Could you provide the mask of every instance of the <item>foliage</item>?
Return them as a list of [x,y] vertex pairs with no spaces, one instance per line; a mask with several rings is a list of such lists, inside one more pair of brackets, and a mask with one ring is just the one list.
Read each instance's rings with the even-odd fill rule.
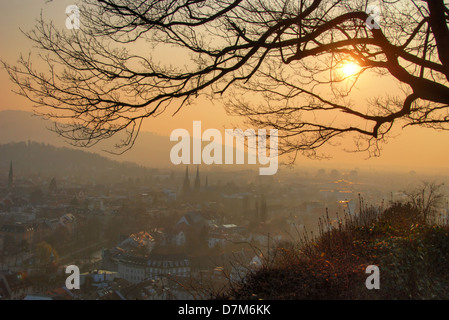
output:
[[[233,286],[225,298],[247,299],[256,297],[260,299],[449,299],[449,275],[444,271],[449,262],[449,226],[425,223],[420,210],[412,202],[402,203],[392,203],[377,215],[373,215],[374,209],[365,209],[356,217],[346,216],[344,220],[340,220],[338,227],[330,227],[330,222],[328,218],[321,220],[320,234],[313,238],[306,235],[299,241],[279,244],[272,254],[272,259],[256,272],[250,274],[237,286]],[[367,265],[377,265],[380,270],[380,290],[368,290],[364,284],[368,276],[365,272]]]
[[44,241],[41,242],[37,244],[36,245],[36,257],[40,265],[47,265],[51,263],[55,263],[57,262],[59,258],[58,254],[54,248],[48,243]]

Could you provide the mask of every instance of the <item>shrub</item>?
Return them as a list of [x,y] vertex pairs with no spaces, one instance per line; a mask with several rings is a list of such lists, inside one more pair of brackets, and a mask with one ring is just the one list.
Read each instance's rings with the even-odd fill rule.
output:
[[[426,223],[418,208],[411,203],[391,203],[389,207],[381,211],[374,208],[365,208],[356,216],[346,216],[339,222],[337,227],[331,225],[328,216],[320,220],[320,231],[318,237],[310,237],[306,235],[298,242],[282,243],[270,253],[271,259],[261,269],[248,275],[238,286],[233,286],[226,298],[243,299],[257,298],[262,299],[449,299],[449,274],[445,273],[449,260],[449,226]],[[381,290],[368,290],[365,285],[365,281],[368,276],[365,272],[367,265],[376,265],[380,268]]]

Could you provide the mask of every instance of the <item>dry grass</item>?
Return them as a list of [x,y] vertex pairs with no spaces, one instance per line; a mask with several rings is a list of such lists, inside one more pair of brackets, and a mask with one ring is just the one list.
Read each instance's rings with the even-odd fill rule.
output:
[[[304,234],[300,241],[283,243],[273,250],[268,261],[256,272],[251,274],[242,282],[220,298],[245,299],[255,298],[262,299],[437,299],[449,299],[449,277],[444,271],[449,262],[449,226],[425,223],[418,209],[410,203],[393,203],[385,209],[363,206],[361,212],[354,216],[347,215],[338,221],[337,226],[332,226],[328,214],[319,222],[319,235],[315,236]],[[377,290],[368,290],[365,285],[365,281],[368,276],[365,272],[367,265],[377,265],[380,270],[381,288]]]

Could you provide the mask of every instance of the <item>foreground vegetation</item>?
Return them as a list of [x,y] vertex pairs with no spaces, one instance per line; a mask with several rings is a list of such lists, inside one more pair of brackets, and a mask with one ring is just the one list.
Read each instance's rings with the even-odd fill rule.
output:
[[[449,226],[441,221],[429,222],[429,210],[425,211],[414,201],[391,203],[387,209],[369,208],[365,207],[357,216],[348,216],[338,220],[337,226],[333,226],[328,216],[320,221],[320,234],[315,237],[304,236],[301,240],[295,243],[284,243],[273,250],[263,267],[252,273],[237,286],[233,286],[227,293],[215,298],[226,299],[411,299],[449,299],[449,273],[445,271],[449,262]],[[380,271],[380,289],[367,289],[365,283],[370,274],[364,273],[368,265],[377,265]]]

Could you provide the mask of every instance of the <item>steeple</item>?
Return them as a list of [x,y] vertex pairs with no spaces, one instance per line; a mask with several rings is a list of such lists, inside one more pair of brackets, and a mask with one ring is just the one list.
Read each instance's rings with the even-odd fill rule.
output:
[[194,186],[194,190],[195,192],[199,192],[200,190],[200,183],[199,170],[199,166],[198,164],[197,169],[196,176]]
[[12,189],[13,185],[13,171],[12,160],[10,163],[10,166],[8,178],[8,189]]
[[56,192],[57,188],[57,186],[55,178],[52,178],[52,179],[49,186],[49,192],[50,194],[54,194]]
[[188,166],[186,166],[186,171],[183,186],[182,191],[184,195],[189,193],[190,189],[190,183],[188,171]]

